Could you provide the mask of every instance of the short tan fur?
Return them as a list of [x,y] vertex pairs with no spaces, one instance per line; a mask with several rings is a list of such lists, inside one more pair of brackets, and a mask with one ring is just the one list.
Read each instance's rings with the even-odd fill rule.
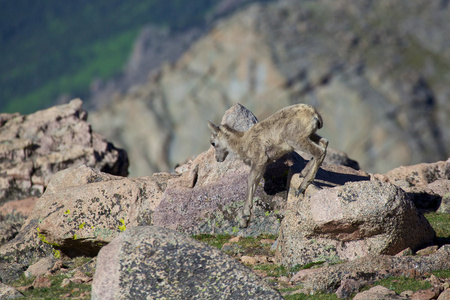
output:
[[209,121],[208,125],[212,132],[211,143],[214,147],[217,161],[222,163],[230,152],[237,156],[252,167],[248,177],[247,193],[240,223],[240,227],[247,227],[250,219],[254,193],[263,175],[268,164],[295,150],[300,150],[310,153],[313,157],[306,166],[307,173],[298,190],[298,194],[303,193],[309,184],[313,181],[318,170],[325,157],[328,144],[327,140],[314,133],[323,126],[322,118],[315,108],[306,104],[298,104],[283,108],[266,119],[256,124],[247,131],[243,132],[237,131],[225,125],[217,126]]

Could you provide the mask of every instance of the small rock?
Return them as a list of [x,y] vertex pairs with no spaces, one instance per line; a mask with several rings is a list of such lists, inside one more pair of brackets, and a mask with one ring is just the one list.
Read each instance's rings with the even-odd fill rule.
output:
[[315,269],[307,269],[301,270],[294,275],[291,279],[291,283],[292,281],[293,283],[306,280],[309,276],[319,271],[321,269],[319,268]]
[[286,276],[280,276],[278,279],[279,282],[283,283],[288,284],[290,283],[290,279]]
[[76,283],[84,283],[88,282],[92,280],[92,278],[86,275],[82,272],[81,271],[77,271],[74,275],[70,280],[71,282]]
[[416,292],[411,296],[411,300],[427,300],[436,299],[439,295],[439,289],[434,288],[430,288],[432,289],[420,290]]
[[405,249],[401,251],[394,256],[398,257],[405,256],[409,256],[413,255],[413,253],[412,249],[408,247],[408,248]]
[[245,264],[254,265],[258,262],[257,261],[254,257],[246,256],[242,256],[241,258],[241,262]]
[[269,239],[262,239],[261,238],[260,243],[264,245],[265,244],[269,244],[271,245],[275,243],[275,240]]
[[56,259],[52,256],[48,256],[40,260],[34,264],[28,267],[28,268],[25,274],[26,277],[32,277],[41,275],[45,274],[50,270],[51,270],[54,265]]
[[442,198],[441,203],[437,212],[440,213],[450,213],[450,193],[446,193]]
[[[26,286],[16,287],[17,290],[21,292],[27,291],[33,289],[33,286],[32,285],[28,285]],[[1,300],[1,296],[0,298]]]
[[401,296],[409,298],[415,293],[411,290],[407,290],[402,292],[401,291],[400,296]]
[[254,257],[257,261],[259,263],[265,263],[269,262],[269,258],[267,256],[263,255],[255,255]]
[[228,242],[231,243],[239,243],[237,242],[241,241],[242,237],[240,236],[235,237],[231,238]]
[[336,292],[336,296],[340,299],[346,299],[350,297],[354,292],[359,290],[360,286],[359,282],[353,279],[345,279],[341,281],[341,285],[340,286],[337,290]]
[[49,278],[43,275],[39,275],[34,281],[32,284],[33,287],[36,288],[47,288],[51,287],[52,284]]
[[52,274],[53,274],[62,269],[63,267],[63,262],[61,260],[57,260],[59,261],[56,261],[52,268],[49,272]]
[[429,281],[432,285],[436,287],[436,286],[440,286],[444,283],[441,279],[436,276],[432,274],[429,279],[426,280]]
[[403,271],[402,272],[402,276],[408,277],[409,278],[417,278],[421,276],[421,273],[417,270],[413,268],[409,269],[407,269]]
[[381,299],[386,300],[400,300],[407,299],[407,297],[402,296],[398,295],[393,291],[385,287],[378,285],[366,291],[357,294],[353,299],[354,300],[377,300]]
[[61,288],[63,288],[67,287],[70,283],[71,282],[69,278],[64,278],[61,284]]
[[430,246],[426,248],[419,250],[416,253],[416,255],[419,255],[424,256],[434,254],[438,250],[438,246],[436,245],[432,246]]

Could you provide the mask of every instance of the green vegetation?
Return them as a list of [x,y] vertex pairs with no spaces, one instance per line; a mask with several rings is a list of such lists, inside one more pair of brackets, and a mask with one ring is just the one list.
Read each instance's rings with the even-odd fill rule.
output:
[[0,52],[2,56],[0,63],[0,112],[14,112],[29,113],[53,105],[55,98],[64,93],[82,97],[86,95],[92,80],[96,78],[109,79],[121,71],[130,53],[133,42],[142,26],[148,24],[174,31],[180,30],[204,22],[205,17],[217,1],[211,0],[188,1],[174,0],[124,1],[116,0],[43,1],[24,0],[20,1],[0,1]]
[[[64,275],[57,275],[50,278],[52,285],[50,288],[37,288],[26,290],[21,293],[25,296],[15,299],[61,299],[65,295],[70,295],[69,298],[73,297],[77,297],[77,299],[91,299],[91,285],[80,283],[78,284],[70,282],[66,287],[61,287],[62,281],[69,276]],[[30,285],[34,281],[35,277],[30,278],[28,279],[23,276],[17,281],[12,285],[16,287]]]
[[319,293],[312,295],[308,295],[300,293],[299,294],[295,294],[289,295],[284,296],[284,299],[289,300],[333,300],[338,299],[336,295],[337,294],[329,294]]
[[437,277],[442,278],[450,278],[450,270],[437,270],[439,271],[434,271],[431,273]]
[[[63,280],[72,277],[75,271],[79,270],[81,267],[91,262],[93,258],[83,257],[79,257],[63,263],[65,265],[64,272],[59,271],[53,275],[48,276],[51,282],[51,287],[45,288],[34,288],[22,290],[21,293],[25,296],[17,299],[56,299],[76,297],[78,299],[90,299],[91,295],[91,283],[79,283],[69,282],[66,286],[62,287]],[[14,281],[11,285],[17,288],[30,286],[37,277],[26,278],[23,274],[18,280]],[[87,276],[91,276],[94,274],[82,272]]]
[[201,241],[211,246],[221,249],[223,246],[231,237],[230,235],[223,234],[219,235],[205,234],[201,234],[192,236],[195,240]]
[[438,213],[432,212],[434,213],[428,213],[424,216],[426,217],[433,228],[435,230],[437,238],[445,243],[450,243],[450,214],[444,213]]
[[[243,250],[238,252],[243,255],[267,255],[271,254],[270,251],[271,244],[261,244],[261,239],[269,239],[276,240],[277,237],[273,235],[261,235],[257,237],[243,237],[238,243],[233,243]],[[233,237],[226,234],[222,235],[200,234],[192,237],[209,245],[217,248],[222,249],[223,245],[229,241]],[[232,250],[229,254],[234,254]]]
[[364,288],[364,290],[368,290],[369,288],[377,285],[381,285],[394,291],[399,294],[404,291],[410,290],[415,291],[431,288],[433,286],[428,282],[414,279],[406,277],[390,277],[376,282],[372,285],[368,287]]

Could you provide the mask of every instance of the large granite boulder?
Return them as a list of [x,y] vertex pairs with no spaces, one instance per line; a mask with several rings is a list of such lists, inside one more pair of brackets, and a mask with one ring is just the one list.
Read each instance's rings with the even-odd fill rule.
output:
[[252,271],[221,251],[174,231],[154,226],[132,228],[122,233],[100,251],[92,287],[92,299],[259,299],[282,299],[281,295],[261,279]]
[[140,178],[126,178],[97,171],[89,167],[84,165],[63,170],[54,175],[44,194],[39,198],[34,209],[17,236],[0,249],[0,255],[10,261],[14,261],[26,265],[39,257],[45,256],[51,250],[51,246],[70,256],[87,255],[92,256],[97,254],[101,247],[109,242],[128,226],[147,225],[151,224],[151,214],[159,202],[166,185],[167,179],[178,175],[174,174],[156,174],[152,176]]
[[344,185],[331,188],[320,189],[312,184],[304,197],[296,197],[293,191],[289,191],[289,198],[288,202],[290,206],[281,227],[276,256],[280,263],[291,266],[300,265],[312,262],[323,261],[335,262],[342,260],[351,260],[369,255],[387,254],[393,255],[407,248],[415,250],[422,246],[432,243],[435,236],[433,229],[426,219],[416,208],[407,193],[394,184],[376,181],[349,182]]
[[0,114],[0,205],[10,200],[14,200],[41,195],[55,173],[70,166],[84,164],[107,173],[123,176],[128,174],[128,160],[126,152],[116,148],[103,137],[92,130],[90,124],[86,122],[87,114],[81,107],[83,102],[79,99],[75,99],[68,104],[57,106],[28,115],[12,114]]

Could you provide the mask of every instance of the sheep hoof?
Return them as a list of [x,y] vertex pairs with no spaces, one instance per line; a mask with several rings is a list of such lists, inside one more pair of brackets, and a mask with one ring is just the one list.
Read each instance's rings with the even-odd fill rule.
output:
[[247,228],[250,220],[250,215],[246,215],[242,214],[239,219],[239,224],[240,228]]

